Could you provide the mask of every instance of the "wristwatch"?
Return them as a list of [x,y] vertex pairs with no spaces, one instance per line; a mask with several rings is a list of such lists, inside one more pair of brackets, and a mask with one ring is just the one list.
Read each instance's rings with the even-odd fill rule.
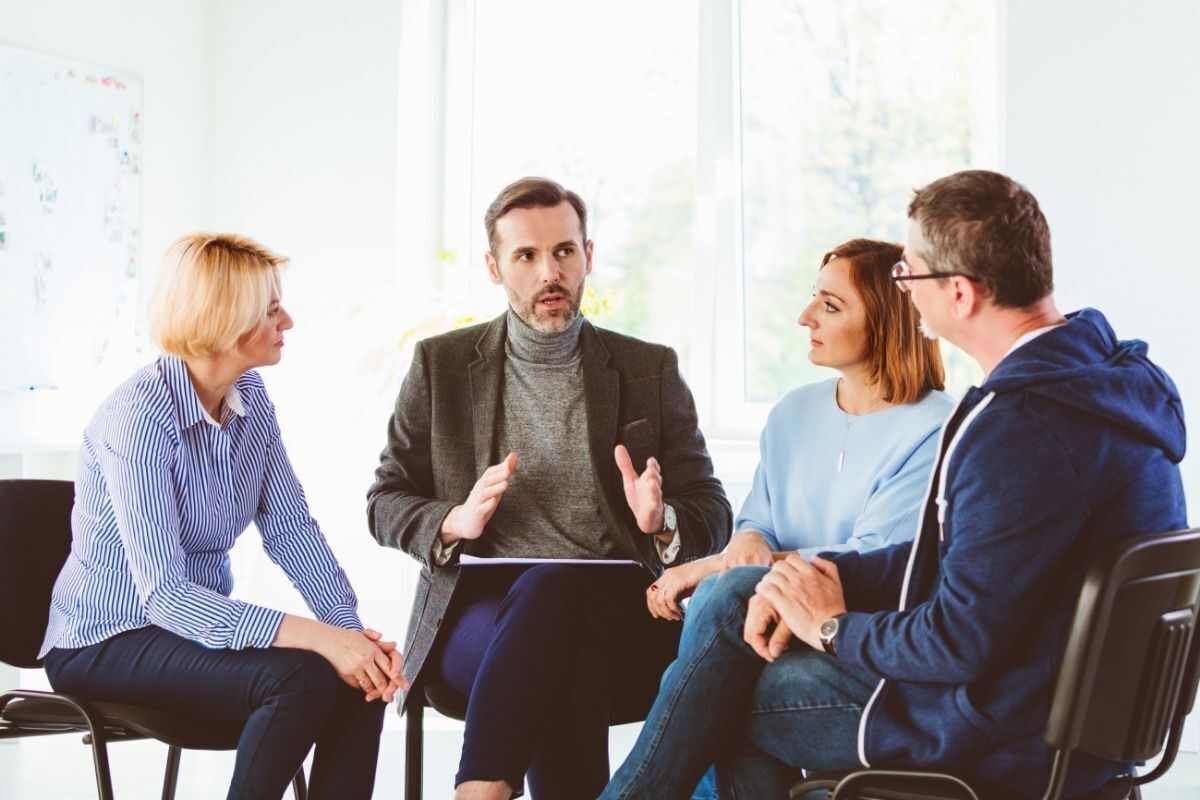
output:
[[663,525],[660,535],[670,534],[674,535],[678,530],[676,513],[673,507],[668,504],[664,504]]
[[822,622],[819,631],[819,638],[825,652],[836,657],[836,639],[839,629],[839,622],[843,614],[838,614]]

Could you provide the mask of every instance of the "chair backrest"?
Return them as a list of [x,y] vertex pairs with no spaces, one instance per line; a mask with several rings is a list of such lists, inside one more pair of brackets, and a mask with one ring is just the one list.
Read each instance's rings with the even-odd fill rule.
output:
[[19,667],[32,668],[40,665],[37,655],[45,634],[53,585],[69,552],[71,540],[71,515],[74,499],[74,485],[69,481],[29,480],[0,480],[0,660]]
[[1200,528],[1177,532],[1133,537],[1115,543],[1098,556],[1086,576],[1059,673],[1046,733],[1047,745],[1060,750],[1081,750],[1106,759],[1126,762],[1147,760],[1161,750],[1172,721],[1188,713],[1194,703],[1200,671],[1200,636],[1195,636],[1200,606]]

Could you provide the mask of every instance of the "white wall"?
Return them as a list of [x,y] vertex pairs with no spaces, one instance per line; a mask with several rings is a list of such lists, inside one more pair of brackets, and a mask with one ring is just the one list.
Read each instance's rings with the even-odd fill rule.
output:
[[[403,313],[380,307],[382,292],[397,277],[396,226],[397,192],[412,189],[397,177],[397,130],[399,122],[400,3],[379,0],[348,0],[337,5],[315,0],[222,0],[217,3],[213,191],[214,227],[247,234],[293,259],[283,276],[283,301],[297,323],[289,335],[282,364],[262,372],[277,406],[284,438],[315,515],[358,592],[363,620],[395,638],[404,634],[411,587],[396,576],[402,566],[411,581],[411,560],[394,550],[385,551],[371,539],[366,528],[365,495],[382,447],[391,400],[385,391],[346,393],[351,376],[371,376],[372,356],[408,324]],[[254,536],[246,536],[235,554],[239,595],[291,610],[304,608],[280,571],[266,562]],[[400,274],[423,274],[421,262],[412,253],[400,256]],[[386,316],[383,329],[365,326],[364,316],[380,317]]]
[[[1062,310],[1094,305],[1106,314],[1120,337],[1147,340],[1151,357],[1172,375],[1183,397],[1187,420],[1200,423],[1200,361],[1196,357],[1195,305],[1200,294],[1200,250],[1195,243],[1200,224],[1200,66],[1200,4],[1187,0],[1153,0],[1136,4],[1120,0],[1008,0],[1005,170],[1035,192],[1050,223],[1054,246],[1057,293]],[[1184,480],[1194,525],[1200,517],[1200,460],[1193,451],[1184,461]],[[1184,749],[1200,750],[1200,726],[1194,713],[1184,740]]]
[[125,70],[143,77],[145,133],[143,183],[143,263],[153,265],[169,242],[185,230],[210,224],[212,190],[209,175],[212,160],[213,72],[215,7],[211,0],[111,0],[105,3],[84,3],[77,0],[0,0],[0,43]]
[[[209,177],[212,159],[214,7],[208,0],[112,0],[104,4],[53,0],[0,0],[0,44],[97,64],[133,73],[142,77],[145,142],[143,154],[143,264],[150,268],[169,242],[183,231],[210,226],[212,189]],[[73,478],[74,451],[82,428],[100,398],[52,397],[44,394],[10,397],[0,404],[0,477],[29,476]],[[24,455],[7,452],[22,441],[37,442],[39,447],[65,447],[66,453],[43,452]],[[16,681],[0,664],[0,686],[9,687]],[[68,330],[53,334],[72,335]]]
[[[1170,372],[1181,391],[1188,420],[1200,423],[1200,363],[1195,356],[1195,306],[1200,293],[1200,248],[1195,244],[1200,222],[1200,75],[1200,4],[1188,0],[1153,0],[1136,4],[1121,0],[1009,0],[1008,9],[1005,170],[1032,190],[1041,202],[1052,229],[1058,299],[1063,310],[1089,305],[1102,309],[1121,337],[1147,340],[1152,358]],[[1185,486],[1193,509],[1200,504],[1200,460],[1193,454],[1184,461]]]
[[[171,240],[185,231],[210,225],[212,189],[209,177],[212,160],[214,5],[207,0],[115,0],[102,4],[63,0],[0,0],[0,43],[57,56],[100,64],[137,74],[142,77],[145,144],[143,154],[143,262],[147,275]],[[31,395],[0,398],[0,451],[11,440],[50,444],[75,442],[100,397],[59,396],[54,391]],[[19,469],[19,464],[0,455],[0,468]]]

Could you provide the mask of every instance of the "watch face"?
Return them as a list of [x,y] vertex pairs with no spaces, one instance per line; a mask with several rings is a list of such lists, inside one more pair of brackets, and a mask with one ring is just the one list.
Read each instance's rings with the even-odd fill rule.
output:
[[838,630],[838,619],[832,618],[824,621],[820,627],[820,636],[825,639],[829,639],[835,636]]
[[675,531],[677,528],[677,523],[676,514],[674,508],[669,505],[665,505],[664,510],[664,531]]

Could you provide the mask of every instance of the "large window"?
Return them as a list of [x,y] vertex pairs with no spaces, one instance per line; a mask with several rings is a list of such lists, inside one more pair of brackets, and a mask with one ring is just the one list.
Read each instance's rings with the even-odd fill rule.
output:
[[745,377],[742,396],[749,402],[773,402],[794,385],[825,377],[807,361],[807,337],[796,326],[797,315],[808,301],[822,255],[841,242],[863,236],[903,241],[905,210],[913,189],[937,177],[970,166],[994,166],[996,150],[996,72],[994,3],[953,0],[858,0],[744,0],[741,15],[742,172]]
[[481,257],[487,246],[482,220],[487,205],[506,184],[525,175],[549,176],[581,194],[589,206],[589,236],[597,243],[584,311],[601,325],[670,344],[687,354],[692,269],[697,75],[697,14],[694,0],[614,0],[600,4],[566,3],[556,0],[475,0],[472,26],[463,26],[471,41],[469,140],[447,155],[447,180],[470,189],[454,212],[467,214],[450,249],[455,254],[445,276],[457,293],[465,288],[479,313],[494,313],[503,306],[502,295],[486,278]]
[[[743,438],[755,436],[770,405],[791,387],[825,377],[807,360],[807,337],[795,321],[809,297],[822,253],[859,235],[903,241],[906,208],[913,189],[959,168],[996,166],[998,149],[997,0],[658,0],[617,0],[602,4],[548,0],[448,0],[442,80],[444,119],[436,202],[444,211],[437,283],[448,302],[470,309],[475,320],[503,309],[503,295],[485,278],[483,209],[506,183],[526,174],[546,175],[578,190],[589,204],[597,258],[584,311],[600,324],[677,348],[710,436]],[[976,377],[966,359],[945,345],[952,386],[960,389]]]

